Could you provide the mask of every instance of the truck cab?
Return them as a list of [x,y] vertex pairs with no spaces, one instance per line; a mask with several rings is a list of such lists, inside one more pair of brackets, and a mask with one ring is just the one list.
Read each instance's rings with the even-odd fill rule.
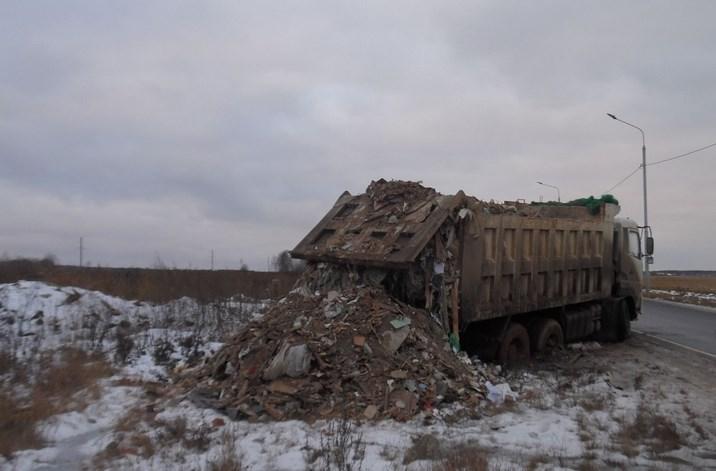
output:
[[642,262],[643,258],[640,229],[633,220],[616,217],[614,227],[613,257],[615,272],[613,291],[613,297],[625,299],[629,306],[631,320],[635,320],[641,311],[641,291],[643,283]]

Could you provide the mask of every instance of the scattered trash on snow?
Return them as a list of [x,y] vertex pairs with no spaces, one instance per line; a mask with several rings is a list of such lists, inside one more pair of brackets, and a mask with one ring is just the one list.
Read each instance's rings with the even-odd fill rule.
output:
[[486,381],[485,386],[487,390],[487,399],[491,402],[498,404],[502,403],[508,398],[514,400],[517,398],[517,394],[512,391],[510,385],[506,383],[501,383],[494,386],[490,381]]

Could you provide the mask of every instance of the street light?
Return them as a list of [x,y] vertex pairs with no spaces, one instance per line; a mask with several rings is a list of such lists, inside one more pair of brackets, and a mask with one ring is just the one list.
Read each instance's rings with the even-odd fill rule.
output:
[[[638,130],[642,136],[642,162],[641,166],[643,171],[643,196],[644,218],[644,235],[646,239],[648,224],[647,195],[646,153],[645,138],[644,132],[640,127],[620,119],[613,114],[607,112],[607,116],[613,119]],[[645,255],[644,260],[644,270],[645,288],[649,290],[649,255]]]
[[538,181],[536,183],[541,185],[555,189],[556,189],[558,198],[558,202],[561,202],[560,193],[560,191],[558,187],[553,185],[548,184]]

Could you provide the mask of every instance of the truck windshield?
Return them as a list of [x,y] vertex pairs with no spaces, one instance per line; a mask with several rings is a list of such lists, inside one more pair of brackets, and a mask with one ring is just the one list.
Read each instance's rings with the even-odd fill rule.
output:
[[629,230],[629,251],[632,256],[639,259],[641,255],[640,250],[640,238],[638,232],[633,230]]

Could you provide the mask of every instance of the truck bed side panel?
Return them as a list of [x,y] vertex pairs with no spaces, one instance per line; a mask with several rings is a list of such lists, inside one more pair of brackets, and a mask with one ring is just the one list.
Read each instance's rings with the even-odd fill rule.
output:
[[514,214],[477,214],[469,223],[464,235],[464,245],[462,265],[462,304],[461,323],[463,327],[470,322],[596,300],[609,296],[613,277],[612,256],[613,219],[605,217],[566,218],[562,217],[527,217]]

